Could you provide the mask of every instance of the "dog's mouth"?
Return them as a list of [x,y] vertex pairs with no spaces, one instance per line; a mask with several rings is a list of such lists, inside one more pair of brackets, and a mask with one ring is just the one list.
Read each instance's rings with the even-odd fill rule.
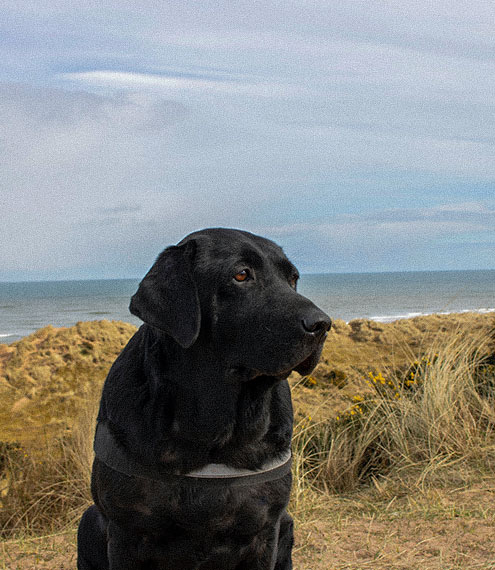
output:
[[319,361],[323,347],[325,339],[327,335],[325,334],[322,339],[318,346],[312,353],[300,363],[296,366],[292,368],[302,376],[306,376],[315,368]]
[[285,379],[292,371],[296,371],[302,376],[308,375],[315,368],[319,361],[323,347],[327,335],[326,333],[321,337],[320,341],[315,349],[301,361],[279,370],[274,370],[270,371],[266,370],[255,369],[243,366],[235,366],[230,369],[232,374],[238,379],[242,381],[248,381],[261,376],[267,376],[279,379]]

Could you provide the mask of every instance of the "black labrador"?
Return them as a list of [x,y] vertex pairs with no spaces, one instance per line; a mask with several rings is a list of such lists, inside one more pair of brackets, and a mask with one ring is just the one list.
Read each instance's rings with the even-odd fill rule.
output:
[[292,521],[286,510],[291,487],[290,452],[293,418],[288,376],[294,369],[305,376],[316,366],[331,321],[327,315],[295,290],[299,272],[274,242],[244,231],[218,228],[195,232],[161,253],[132,298],[129,310],[144,322],[114,363],[105,382],[99,411],[92,479],[92,492],[95,504],[84,513],[78,531],[78,570],[290,570],[293,538]]

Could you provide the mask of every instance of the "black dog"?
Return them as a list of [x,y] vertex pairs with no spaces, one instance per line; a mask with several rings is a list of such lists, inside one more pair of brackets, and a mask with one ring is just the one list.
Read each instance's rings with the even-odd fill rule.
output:
[[290,452],[293,419],[290,391],[286,378],[293,369],[307,375],[317,363],[331,319],[307,299],[296,292],[297,271],[274,242],[240,230],[210,229],[190,234],[176,246],[166,248],[139,285],[129,310],[145,322],[115,361],[105,383],[99,412],[92,480],[93,505],[83,514],[78,533],[78,569],[83,570],[291,570],[292,521],[286,510],[291,487]]

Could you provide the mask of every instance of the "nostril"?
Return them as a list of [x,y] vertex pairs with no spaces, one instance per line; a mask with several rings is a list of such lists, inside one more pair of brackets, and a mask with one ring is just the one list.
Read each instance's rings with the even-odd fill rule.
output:
[[324,318],[320,316],[315,317],[307,317],[303,318],[302,323],[304,328],[306,332],[312,333],[316,333],[327,332],[331,327],[331,321],[329,317]]

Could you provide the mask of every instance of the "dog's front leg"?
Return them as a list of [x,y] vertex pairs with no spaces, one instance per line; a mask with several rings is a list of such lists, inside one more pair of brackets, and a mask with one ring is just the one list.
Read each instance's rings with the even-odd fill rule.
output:
[[242,562],[236,566],[236,570],[292,570],[292,562],[291,553],[293,541],[293,522],[291,517],[285,511],[272,528],[265,535],[262,549],[257,549],[257,552],[252,552],[250,558]]
[[294,540],[293,537],[293,519],[285,510],[279,519],[275,528],[274,545],[272,552],[272,560],[268,567],[271,570],[292,570],[292,549]]
[[123,529],[111,521],[108,526],[108,550],[109,570],[139,570],[144,569],[143,562],[137,559],[137,538],[127,531]]
[[294,540],[293,535],[293,519],[286,511],[282,516],[280,523],[278,542],[276,563],[273,570],[292,570],[292,549]]

